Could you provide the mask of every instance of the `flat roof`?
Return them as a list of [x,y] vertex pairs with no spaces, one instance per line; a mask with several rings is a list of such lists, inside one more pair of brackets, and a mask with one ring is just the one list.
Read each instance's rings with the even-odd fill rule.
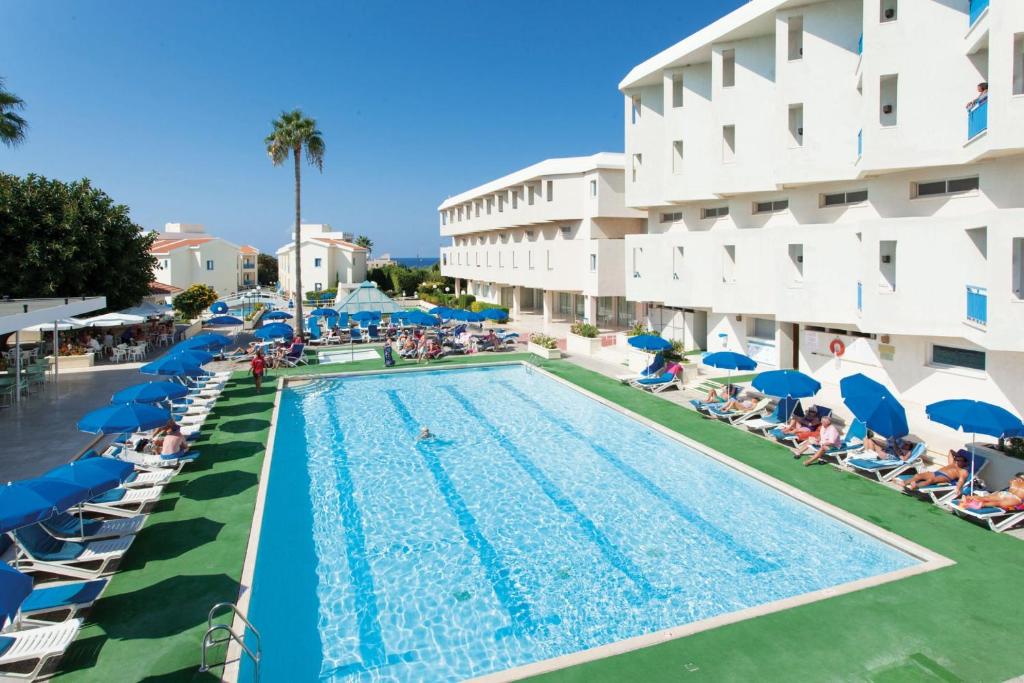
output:
[[446,199],[437,209],[440,211],[476,198],[490,194],[515,185],[519,185],[544,176],[579,174],[598,169],[624,170],[624,153],[600,152],[590,156],[578,157],[552,158],[542,161]]
[[0,334],[15,332],[32,326],[51,322],[106,308],[106,299],[103,295],[96,297],[80,297],[29,299],[8,299],[0,300]]

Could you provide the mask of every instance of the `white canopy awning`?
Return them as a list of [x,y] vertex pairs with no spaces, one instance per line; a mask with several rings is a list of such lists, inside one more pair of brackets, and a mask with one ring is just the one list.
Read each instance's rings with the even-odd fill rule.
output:
[[139,305],[121,310],[118,314],[139,316],[148,317],[156,317],[168,314],[168,308],[146,301]]
[[[81,321],[75,318],[69,318],[56,321],[56,326],[59,331],[64,331],[83,328],[88,326]],[[54,323],[42,323],[25,328],[26,331],[41,332],[52,332],[54,328]]]
[[103,327],[111,327],[135,325],[145,322],[145,317],[138,315],[119,313],[109,313],[89,318],[79,319],[85,326]]

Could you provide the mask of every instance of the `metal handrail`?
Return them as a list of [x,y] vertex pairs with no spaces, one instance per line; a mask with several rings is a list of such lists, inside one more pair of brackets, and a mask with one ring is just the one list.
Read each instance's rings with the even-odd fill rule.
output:
[[[227,659],[219,664],[207,664],[208,649],[212,646],[234,641],[252,660],[254,664],[254,681],[260,681],[260,667],[262,652],[261,636],[259,632],[245,616],[240,612],[235,604],[228,602],[214,604],[208,614],[208,626],[202,640],[201,665],[199,671],[205,673],[212,668],[225,666],[229,663]],[[214,619],[217,612],[228,607],[232,613],[241,620],[246,627],[256,636],[256,646],[254,651],[228,624],[214,624]],[[227,635],[223,638],[217,639],[213,636],[220,631],[225,631]]]

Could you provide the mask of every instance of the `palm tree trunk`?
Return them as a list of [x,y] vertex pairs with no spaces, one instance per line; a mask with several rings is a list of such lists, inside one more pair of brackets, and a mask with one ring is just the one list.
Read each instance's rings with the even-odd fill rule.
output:
[[300,337],[304,333],[303,298],[301,275],[301,173],[300,169],[301,147],[293,148],[295,178],[295,273],[296,305],[295,331]]

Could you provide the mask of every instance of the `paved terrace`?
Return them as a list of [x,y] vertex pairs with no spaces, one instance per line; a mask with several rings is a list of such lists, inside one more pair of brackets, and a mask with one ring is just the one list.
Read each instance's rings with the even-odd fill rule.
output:
[[[808,680],[912,681],[1003,681],[1024,671],[1012,617],[1024,581],[1019,540],[994,533],[860,477],[828,467],[798,467],[781,446],[716,422],[705,420],[671,402],[622,385],[597,372],[566,361],[544,361],[522,354],[501,354],[501,360],[526,359],[574,383],[958,562],[952,567],[708,631],[687,638],[548,674],[551,681]],[[269,387],[257,395],[249,378],[239,373],[225,391],[196,446],[203,458],[167,487],[164,495],[61,667],[58,681],[184,681],[213,679],[196,673],[207,608],[219,601],[236,599],[274,397]],[[380,368],[378,361],[279,371],[286,375]],[[438,360],[440,368],[491,360],[496,356],[486,354]],[[73,421],[81,411],[77,405],[59,420]]]

